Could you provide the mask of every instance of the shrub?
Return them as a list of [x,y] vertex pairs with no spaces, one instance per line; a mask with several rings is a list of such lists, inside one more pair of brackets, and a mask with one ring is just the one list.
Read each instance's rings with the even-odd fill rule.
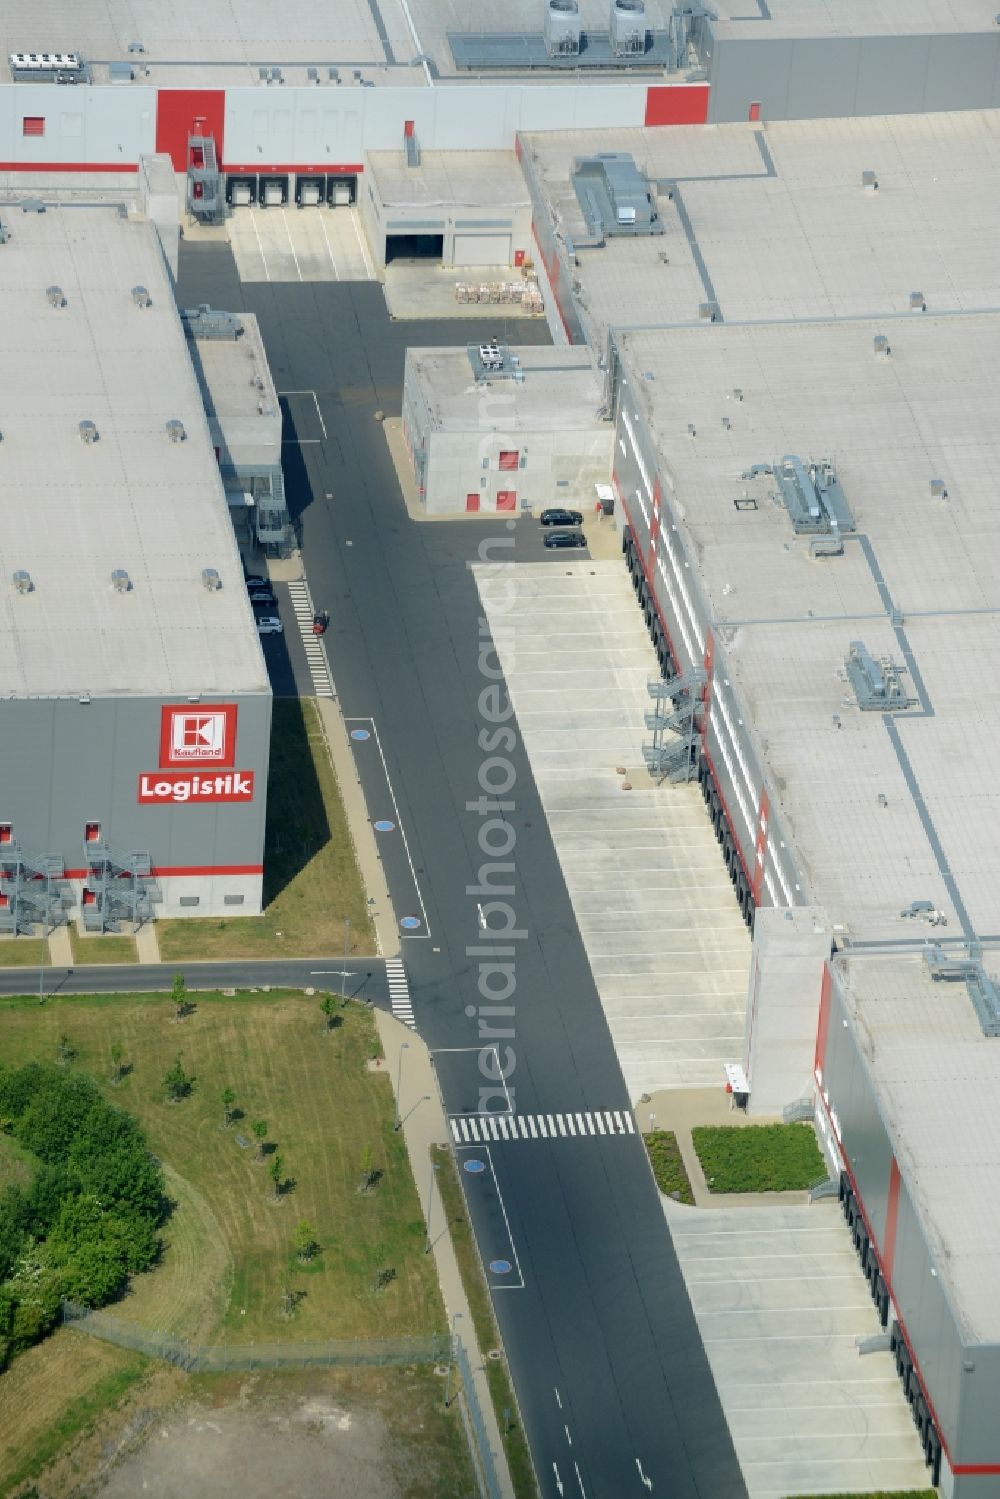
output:
[[826,1173],[813,1128],[807,1123],[740,1126],[703,1126],[692,1129],[692,1139],[711,1192],[722,1193],[805,1190],[824,1177]]

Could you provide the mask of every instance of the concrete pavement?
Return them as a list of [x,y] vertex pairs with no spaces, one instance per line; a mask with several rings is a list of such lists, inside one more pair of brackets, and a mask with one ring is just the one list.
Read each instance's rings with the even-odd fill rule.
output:
[[430,1152],[432,1145],[448,1146],[447,1123],[428,1049],[417,1035],[381,1010],[375,1019],[385,1054],[385,1064],[392,1084],[401,1079],[397,1108],[429,1237],[449,1322],[468,1351],[476,1397],[481,1411],[503,1499],[513,1499],[514,1491],[484,1369],[484,1350],[478,1348],[475,1329],[439,1194],[435,1189]]

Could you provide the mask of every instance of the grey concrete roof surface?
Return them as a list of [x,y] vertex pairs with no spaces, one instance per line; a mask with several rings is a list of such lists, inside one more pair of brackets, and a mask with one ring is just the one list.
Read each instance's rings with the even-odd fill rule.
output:
[[[730,673],[769,767],[772,802],[778,801],[807,885],[806,895],[859,939],[895,939],[912,933],[899,914],[915,899],[930,899],[948,918],[950,935],[962,934],[961,914],[945,885],[898,754],[878,713],[861,713],[843,667],[852,641],[862,639],[872,654],[907,664],[872,568],[883,578],[917,668],[903,678],[907,693],[919,700],[921,682],[934,717],[897,717],[899,736],[973,925],[982,933],[1000,932],[1000,791],[988,767],[1000,730],[996,667],[1000,633],[1000,550],[995,546],[1000,453],[993,417],[997,387],[990,369],[1000,347],[1000,315],[932,318],[915,312],[908,321],[710,327],[623,336],[631,399],[646,414],[726,652]],[[859,536],[845,539],[843,557],[815,559],[808,535],[796,536],[772,477],[742,478],[754,464],[768,464],[787,454],[833,461]],[[891,356],[875,355],[873,337],[889,326]],[[932,496],[931,480],[942,477],[947,496]],[[745,493],[759,508],[735,509]]]
[[[1000,112],[969,113],[776,123],[759,132],[742,125],[666,130],[647,129],[529,134],[525,142],[558,231],[571,240],[590,238],[570,179],[575,157],[602,151],[629,151],[646,177],[662,186],[659,207],[667,232],[654,238],[613,238],[602,248],[577,247],[576,277],[584,313],[599,348],[607,328],[698,322],[700,304],[716,300],[725,320],[847,317],[908,311],[910,292],[922,291],[930,310],[1000,306],[1000,263],[992,248],[1000,232],[1000,200],[995,190],[1000,160]],[[870,193],[861,186],[863,172],[875,171],[879,187]],[[667,184],[680,188],[668,202]]]
[[505,378],[476,385],[467,349],[409,349],[407,370],[417,377],[419,389],[437,430],[469,431],[472,427],[481,430],[543,431],[593,428],[603,398],[602,387],[595,375],[589,350],[524,346],[516,351],[525,377],[523,382]]
[[713,0],[713,8],[720,19],[715,28],[718,37],[834,37],[929,35],[986,31],[992,29],[997,10],[994,0],[768,0],[766,26],[753,13],[755,0]]
[[523,174],[513,151],[422,151],[419,166],[408,166],[401,150],[367,152],[367,166],[373,177],[384,206],[445,205],[458,211],[470,205],[499,211],[513,205],[528,205],[530,201]]
[[[0,384],[3,440],[0,444],[0,694],[16,696],[145,693],[172,695],[268,690],[266,670],[242,581],[239,557],[197,385],[153,226],[127,221],[110,208],[65,208],[3,216],[12,236],[0,249],[0,318],[4,331]],[[223,587],[209,592],[201,582],[204,567],[218,570]],[[20,569],[31,575],[32,592],[18,594],[12,576]],[[135,285],[146,286],[153,305],[139,308],[130,294]],[[171,442],[165,423],[182,421],[187,439]],[[132,586],[117,593],[110,576],[123,568]],[[93,421],[99,440],[84,442],[78,423]],[[61,287],[66,305],[51,306],[46,288]]]
[[935,1265],[968,1342],[1000,1342],[1000,1290],[996,1274],[997,1245],[1000,1239],[1000,1168],[995,1149],[996,1100],[1000,1093],[1000,1041],[985,1039],[963,982],[933,982],[919,953],[887,957],[851,956],[837,959],[856,1030],[889,1119],[894,1148],[908,1190],[917,1200]]
[[[238,317],[244,331],[236,341],[200,337],[195,339],[194,365],[206,410],[224,420],[230,417],[249,419],[260,417],[262,422],[278,413],[278,400],[264,350],[257,319],[253,314],[241,312]],[[275,462],[280,461],[280,455],[276,453]]]

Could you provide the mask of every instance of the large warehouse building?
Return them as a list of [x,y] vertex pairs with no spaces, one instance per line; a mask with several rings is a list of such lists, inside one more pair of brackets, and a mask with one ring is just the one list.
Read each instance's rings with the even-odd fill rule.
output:
[[150,917],[260,910],[271,694],[208,422],[155,229],[148,221],[130,221],[115,207],[0,211],[0,317],[4,331],[2,443],[0,453],[5,515],[0,530],[0,714],[4,804],[0,809],[0,929],[21,930],[70,907],[92,930]]
[[639,161],[666,231],[586,244],[586,200],[576,180],[588,135],[534,135],[521,140],[522,159],[553,231],[553,280],[571,284],[569,313],[600,356],[615,433],[612,479],[623,549],[672,697],[666,727],[646,747],[651,769],[668,777],[696,773],[754,943],[742,1067],[751,1114],[811,1111],[841,1190],[846,1218],[912,1407],[932,1476],[949,1494],[1000,1494],[1000,1458],[994,1420],[1000,1346],[990,1271],[999,1238],[987,1204],[1000,1186],[986,1115],[1000,1088],[1000,988],[995,977],[1000,926],[1000,810],[990,751],[1000,723],[994,661],[1000,600],[996,539],[1000,459],[994,429],[1000,283],[994,254],[997,116],[926,117],[705,133],[603,132],[601,148]]

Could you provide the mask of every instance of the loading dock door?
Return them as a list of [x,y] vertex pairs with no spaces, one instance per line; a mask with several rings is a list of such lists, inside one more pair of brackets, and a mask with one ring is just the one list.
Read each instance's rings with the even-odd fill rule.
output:
[[510,233],[456,233],[454,243],[454,266],[459,267],[510,267],[512,260],[512,238]]

